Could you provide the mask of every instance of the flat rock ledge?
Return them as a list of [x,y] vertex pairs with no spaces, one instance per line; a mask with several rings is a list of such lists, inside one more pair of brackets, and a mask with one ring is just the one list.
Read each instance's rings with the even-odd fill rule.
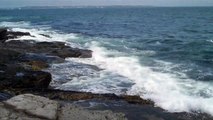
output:
[[63,103],[58,101],[54,101],[47,98],[30,94],[23,94],[14,97],[6,101],[0,102],[0,120],[127,120],[124,114],[122,113],[114,113],[111,111],[100,111],[88,110],[78,106],[68,103]]

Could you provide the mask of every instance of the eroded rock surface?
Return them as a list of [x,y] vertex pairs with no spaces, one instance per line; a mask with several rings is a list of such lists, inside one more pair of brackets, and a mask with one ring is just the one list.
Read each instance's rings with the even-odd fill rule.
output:
[[111,111],[96,111],[84,109],[78,106],[67,103],[61,103],[56,101],[50,100],[47,98],[42,97],[33,95],[31,94],[24,94],[12,98],[8,100],[1,103],[0,104],[0,119],[3,120],[3,119],[8,120],[6,119],[14,120],[18,119],[23,120],[43,120],[41,119],[58,120],[126,120],[125,115],[121,113],[114,113]]

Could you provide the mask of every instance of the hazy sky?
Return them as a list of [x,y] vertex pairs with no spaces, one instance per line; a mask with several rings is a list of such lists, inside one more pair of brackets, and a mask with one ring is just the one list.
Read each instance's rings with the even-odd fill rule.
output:
[[213,0],[0,0],[0,8],[16,7],[29,6],[92,6],[90,5],[96,6],[101,5],[99,6],[108,5],[142,5],[161,6],[213,6]]

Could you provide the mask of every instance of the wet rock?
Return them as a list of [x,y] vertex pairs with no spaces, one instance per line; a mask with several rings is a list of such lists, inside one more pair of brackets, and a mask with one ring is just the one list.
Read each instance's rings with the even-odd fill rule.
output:
[[26,54],[22,56],[21,56],[19,60],[23,62],[37,61],[41,61],[41,62],[53,64],[54,63],[62,63],[66,61],[64,59],[57,56],[51,56],[42,54],[28,53]]
[[45,62],[39,61],[31,61],[24,63],[30,66],[32,70],[37,71],[41,70],[50,66]]
[[51,74],[47,72],[39,71],[31,71],[23,70],[23,68],[19,67],[21,68],[16,68],[12,70],[9,70],[13,68],[8,68],[2,73],[0,73],[0,87],[1,89],[12,88],[46,88],[48,87],[50,82],[51,82]]
[[6,100],[12,97],[12,95],[6,92],[1,92],[0,90],[0,101]]
[[6,28],[0,28],[0,42],[3,43],[7,40],[10,39],[19,38],[17,37],[26,36],[30,36],[32,35],[28,32],[24,32],[14,31],[10,31]]
[[61,48],[59,49],[64,48],[66,48],[64,47],[69,48],[69,47],[64,45],[66,44],[63,42],[38,42],[37,44],[36,42],[36,47],[41,48]]
[[50,54],[58,56],[62,58],[72,57],[77,58],[77,57],[80,58],[91,58],[92,56],[92,51],[90,50],[74,49],[75,48],[67,48],[63,49],[50,51],[52,52]]
[[142,97],[138,96],[134,96],[126,95],[122,95],[121,98],[129,103],[136,104],[155,104],[153,102],[149,100],[144,100],[140,98]]
[[92,51],[90,50],[86,50],[74,48],[72,48],[68,46],[66,46],[64,42],[37,42],[28,40],[24,41],[18,41],[12,40],[7,42],[3,45],[0,45],[1,47],[9,49],[12,49],[22,53],[33,53],[46,55],[53,56],[57,56],[62,58],[73,57],[89,58],[92,57]]
[[8,39],[12,39],[17,38],[23,36],[30,36],[32,35],[28,32],[24,32],[14,31],[8,31],[7,33],[7,37]]
[[2,42],[2,43],[6,41],[7,37],[7,29],[5,28],[0,28],[0,42]]
[[4,49],[0,48],[0,63],[8,63],[8,62],[17,60],[22,54],[22,53],[15,51],[16,50]]
[[50,38],[51,38],[49,35],[43,34],[38,34],[43,36],[45,37]]

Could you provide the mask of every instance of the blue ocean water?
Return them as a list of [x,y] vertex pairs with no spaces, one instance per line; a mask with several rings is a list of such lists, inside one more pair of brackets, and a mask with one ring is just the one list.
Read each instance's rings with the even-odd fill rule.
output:
[[[49,41],[63,41],[72,46],[85,48],[93,50],[93,58],[89,59],[77,59],[69,58],[66,63],[53,65],[48,71],[52,72],[54,80],[52,85],[60,89],[86,91],[98,93],[105,93],[128,94],[139,95],[144,98],[153,100],[157,105],[171,112],[195,111],[208,113],[213,115],[213,7],[179,7],[175,8],[153,7],[88,7],[86,8],[63,8],[41,9],[20,9],[0,10],[0,26],[11,28],[18,31],[29,31],[37,38],[22,37],[23,40],[30,39]],[[46,38],[39,34],[48,34],[53,38]],[[98,66],[100,70],[93,66]]]

